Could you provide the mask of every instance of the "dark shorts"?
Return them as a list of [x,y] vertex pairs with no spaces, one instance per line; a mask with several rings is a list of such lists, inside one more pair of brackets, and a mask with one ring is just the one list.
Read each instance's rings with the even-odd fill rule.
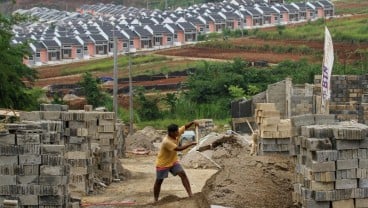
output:
[[173,176],[175,176],[179,173],[183,171],[184,171],[184,170],[180,164],[179,163],[175,163],[173,166],[166,168],[156,168],[156,179],[164,179],[168,177],[168,173],[170,172]]

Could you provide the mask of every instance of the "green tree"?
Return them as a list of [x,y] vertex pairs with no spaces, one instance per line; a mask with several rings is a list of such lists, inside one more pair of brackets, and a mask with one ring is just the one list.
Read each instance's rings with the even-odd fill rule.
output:
[[164,99],[166,103],[170,108],[170,112],[173,113],[175,112],[178,99],[175,93],[167,93],[165,98]]
[[13,25],[25,20],[25,18],[19,15],[9,16],[5,16],[0,13],[0,84],[0,107],[5,108],[28,110],[36,109],[39,103],[35,103],[35,96],[26,85],[24,81],[27,81],[31,84],[36,77],[36,71],[23,64],[23,59],[26,54],[28,54],[26,43],[14,45],[10,44],[12,36],[11,30]]
[[230,86],[228,89],[230,94],[232,98],[237,99],[244,97],[245,97],[245,93],[244,89],[241,88],[237,86],[231,85]]
[[79,85],[80,84],[82,88],[82,92],[83,92],[89,105],[93,105],[95,107],[104,106],[104,103],[105,105],[107,99],[105,94],[104,94],[99,86],[99,81],[98,79],[93,77],[91,73],[87,72],[83,75],[83,79],[80,81]]
[[137,92],[136,99],[135,99],[137,104],[136,109],[139,116],[142,121],[148,121],[157,119],[161,118],[161,113],[158,106],[159,100],[159,98],[153,98],[149,99],[145,96],[144,89],[138,89],[136,90]]

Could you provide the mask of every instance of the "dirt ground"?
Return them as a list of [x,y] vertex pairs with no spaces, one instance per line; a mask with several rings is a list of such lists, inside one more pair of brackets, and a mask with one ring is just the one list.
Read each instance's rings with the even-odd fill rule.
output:
[[[121,159],[122,165],[130,174],[125,180],[112,184],[98,194],[89,196],[83,198],[83,203],[92,207],[159,207],[167,208],[172,207],[183,207],[200,208],[209,207],[213,205],[238,208],[243,207],[257,208],[266,207],[279,207],[283,208],[293,207],[291,194],[292,190],[293,166],[288,156],[277,155],[261,156],[249,156],[249,136],[245,135],[239,141],[239,137],[235,138],[222,137],[222,134],[214,134],[217,136],[214,140],[219,141],[213,150],[207,150],[202,153],[213,159],[212,161],[197,152],[192,150],[181,156],[181,163],[184,167],[189,178],[194,195],[193,197],[188,198],[179,178],[171,176],[163,182],[160,198],[158,203],[153,203],[153,185],[155,177],[154,161],[157,151],[153,151],[148,155],[137,155],[128,153],[126,158]],[[126,205],[122,205],[123,202],[132,204]],[[220,165],[218,169],[215,164]]]

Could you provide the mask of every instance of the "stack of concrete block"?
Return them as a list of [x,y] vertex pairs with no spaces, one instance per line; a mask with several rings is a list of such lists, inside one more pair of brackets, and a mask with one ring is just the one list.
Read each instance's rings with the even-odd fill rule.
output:
[[32,207],[49,208],[64,207],[68,206],[69,199],[68,188],[68,167],[65,163],[64,157],[65,151],[64,145],[44,143],[45,134],[40,123],[32,122],[25,124],[7,124],[8,133],[0,135],[0,193],[1,203],[5,200],[17,200],[19,207]]
[[[335,75],[331,77],[331,99],[329,105],[330,113],[335,114],[337,119],[340,121],[346,121],[355,120],[361,123],[367,124],[368,118],[364,109],[368,102],[368,74],[364,75]],[[321,80],[321,76],[319,75],[315,77],[315,84],[317,84],[315,88],[315,95],[320,95],[321,90],[320,86]]]
[[[293,137],[291,143],[291,148],[295,147],[291,152],[294,157],[296,172],[295,176],[293,197],[294,201],[303,207],[307,208],[311,207],[354,208],[368,207],[368,126],[361,124],[348,122],[344,123],[336,123],[331,115],[307,115],[292,118],[293,124],[298,135]],[[321,123],[328,123],[322,125]]]
[[260,138],[258,141],[258,154],[262,155],[268,153],[288,153],[289,149],[289,145],[291,134],[291,126],[290,119],[280,119],[280,112],[278,111],[273,103],[257,103],[256,108],[255,119],[257,123],[259,128]]
[[117,164],[118,156],[117,147],[120,142],[116,136],[116,132],[115,117],[114,113],[110,112],[104,112],[100,113],[99,122],[98,121],[96,136],[92,138],[92,143],[98,144],[99,148],[97,152],[98,157],[95,158],[95,170],[96,172],[105,184],[110,184],[113,180],[116,175],[117,171]]
[[45,111],[27,112],[21,114],[21,120],[40,120],[47,123],[58,122],[62,122],[61,136],[52,133],[56,127],[48,127],[47,132],[50,136],[49,140],[55,142],[55,144],[63,144],[66,148],[65,158],[67,163],[70,167],[69,176],[69,193],[86,194],[93,192],[96,179],[100,179],[106,184],[110,184],[114,179],[118,177],[118,157],[124,152],[122,145],[124,140],[123,133],[124,126],[120,123],[115,123],[115,114],[111,112],[92,111],[91,106],[86,106],[85,110],[67,111],[67,107],[61,107],[57,105],[42,105],[41,109],[51,111]]
[[[359,115],[360,115],[358,120],[360,123],[364,123],[364,124],[368,125],[368,100],[367,103],[362,103],[359,108]],[[368,98],[368,93],[367,95],[367,100]],[[367,83],[367,87],[368,89],[368,85]]]
[[91,138],[89,135],[96,131],[96,122],[97,118],[92,116],[86,116],[86,113],[83,111],[69,111],[67,112],[61,112],[61,120],[64,124],[64,137],[65,143],[67,150],[65,157],[66,161],[70,165],[69,184],[69,190],[71,194],[79,193],[83,194],[93,192],[93,181],[94,175],[91,169],[92,163]]
[[196,120],[199,124],[198,132],[199,134],[199,138],[205,137],[207,135],[212,132],[213,132],[214,126],[213,120],[211,119],[198,119],[200,120]]

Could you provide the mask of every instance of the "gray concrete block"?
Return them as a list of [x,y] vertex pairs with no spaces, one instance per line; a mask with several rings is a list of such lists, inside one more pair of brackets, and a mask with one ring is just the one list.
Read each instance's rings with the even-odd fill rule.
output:
[[363,149],[368,149],[368,137],[366,137],[366,138],[360,141],[360,148]]
[[368,208],[368,198],[366,199],[355,199],[355,208]]
[[41,118],[41,119],[46,120],[60,120],[61,118],[61,112],[59,111],[42,111],[44,112],[40,112]]
[[310,151],[327,150],[331,150],[332,146],[331,141],[327,138],[307,138],[306,141],[306,148]]
[[313,194],[313,199],[320,202],[325,201],[325,202],[334,201],[336,197],[336,191],[334,190],[330,190],[332,191],[314,191]]
[[72,121],[74,118],[74,116],[72,112],[61,112],[61,120],[64,121]]
[[355,149],[359,149],[360,143],[360,141],[358,140],[336,140],[336,149],[339,150],[344,150]]
[[0,165],[18,165],[18,156],[0,156]]
[[39,165],[22,165],[21,168],[22,166],[22,170],[21,170],[23,173],[23,175],[39,175]]
[[338,160],[344,160],[355,159],[359,158],[358,155],[358,149],[348,149],[346,150],[338,150],[338,156],[337,154]]
[[22,165],[37,165],[41,164],[41,156],[39,155],[19,155],[19,164]]
[[31,133],[27,134],[17,134],[16,137],[17,145],[32,144],[40,144],[40,134],[34,133]]
[[19,155],[19,147],[14,145],[0,145],[0,156],[15,156]]
[[339,170],[354,169],[358,168],[358,159],[352,159],[348,160],[337,160],[336,163],[336,169]]
[[314,172],[329,172],[334,171],[336,170],[336,166],[334,161],[329,161],[331,162],[312,162],[310,169]]
[[359,168],[366,169],[368,169],[368,159],[359,159]]
[[62,109],[60,104],[41,104],[40,106],[40,110],[43,111],[61,111]]
[[15,134],[2,134],[4,135],[0,135],[0,144],[5,145],[14,145],[16,143]]
[[24,176],[17,175],[16,178],[17,185],[18,184],[38,184],[39,180],[37,179],[39,179],[38,175]]
[[42,185],[52,185],[50,186],[59,185],[66,185],[68,181],[67,178],[67,176],[52,176],[40,175],[39,178],[39,184]]
[[330,208],[330,202],[321,201],[319,202],[312,199],[303,199],[302,202],[302,207],[305,208]]
[[0,175],[0,186],[12,185],[16,185],[16,176],[12,175],[13,176],[9,175]]
[[45,144],[41,145],[41,154],[51,154],[64,155],[65,151],[65,145],[50,145]]
[[36,195],[19,195],[18,197],[20,205],[23,206],[29,206],[33,205],[34,206],[38,206],[39,202],[38,204],[38,196]]
[[38,111],[28,112],[22,111],[24,112],[20,112],[20,121],[37,121],[41,120],[40,112]]
[[361,159],[368,159],[368,149],[358,149],[358,158]]
[[336,116],[332,114],[315,114],[314,117],[316,126],[317,125],[322,125],[335,124],[336,122],[336,118],[335,118]]
[[335,139],[350,140],[363,140],[365,139],[367,134],[367,130],[353,126],[346,127],[344,126],[335,126],[333,131]]
[[336,179],[340,180],[341,179],[356,179],[357,177],[357,169],[348,169],[344,170],[336,170]]
[[40,148],[40,144],[24,144],[22,145],[18,145],[19,150],[19,154],[22,155],[39,155],[41,152]]
[[354,200],[352,199],[346,199],[348,200],[333,201],[332,204],[332,208],[355,208],[354,204]]
[[72,136],[67,139],[69,139],[68,143],[73,144],[81,144],[85,142],[87,140],[86,137],[78,137]]
[[42,206],[56,206],[63,205],[64,200],[64,196],[39,196],[39,205]]
[[265,144],[276,144],[276,141],[278,140],[271,138],[266,138],[268,139],[261,138],[260,143]]
[[317,162],[321,162],[336,161],[337,159],[337,155],[338,155],[336,150],[317,150],[319,151],[315,151],[311,152],[312,160],[316,161]]
[[368,169],[363,168],[365,169],[358,168],[357,171],[357,178],[368,178]]
[[357,179],[342,179],[340,180],[336,180],[335,183],[335,189],[352,189],[357,188]]
[[59,176],[65,175],[65,167],[63,166],[55,166],[41,165],[40,168],[40,174],[42,175]]
[[358,187],[361,188],[368,188],[368,179],[364,178],[365,179],[362,178],[360,179],[358,179]]

